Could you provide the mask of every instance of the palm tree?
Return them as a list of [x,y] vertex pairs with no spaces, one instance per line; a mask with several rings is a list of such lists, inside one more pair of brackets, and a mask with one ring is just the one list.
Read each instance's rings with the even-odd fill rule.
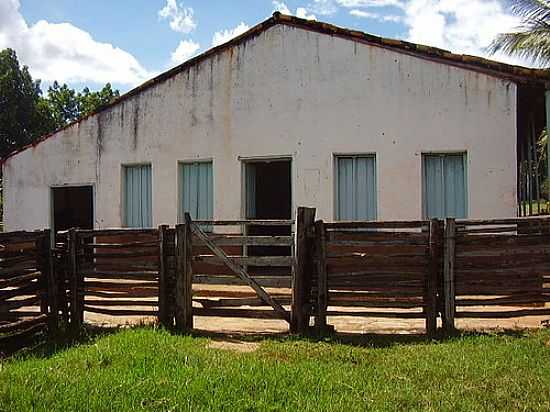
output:
[[550,67],[550,0],[509,0],[511,7],[513,13],[522,19],[522,23],[516,32],[505,33],[501,34],[493,41],[489,47],[489,51],[493,54],[499,52],[512,56],[522,58],[542,67]]

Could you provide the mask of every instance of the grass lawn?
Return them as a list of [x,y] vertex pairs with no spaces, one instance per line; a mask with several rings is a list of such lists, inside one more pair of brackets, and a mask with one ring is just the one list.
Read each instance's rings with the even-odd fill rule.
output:
[[206,411],[213,410],[236,411],[347,411],[381,410],[394,411],[425,410],[441,411],[511,410],[550,411],[550,330],[514,335],[468,335],[432,343],[410,338],[371,338],[364,346],[327,340],[318,342],[292,338],[261,340],[255,352],[241,353],[208,347],[210,340],[206,338],[172,335],[167,332],[150,328],[139,328],[96,337],[73,347],[17,356],[0,363],[0,411],[148,410],[155,411]]

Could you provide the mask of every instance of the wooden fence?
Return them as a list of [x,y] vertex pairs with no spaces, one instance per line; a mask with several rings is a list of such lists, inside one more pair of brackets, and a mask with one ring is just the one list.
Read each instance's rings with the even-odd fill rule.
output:
[[13,345],[17,345],[40,332],[54,331],[57,323],[55,294],[48,293],[54,283],[49,250],[49,230],[35,232],[22,232],[0,233],[0,352],[5,348]]
[[550,315],[550,308],[545,307],[546,302],[550,302],[550,218],[522,218],[516,219],[482,220],[461,220],[447,219],[445,227],[445,259],[443,281],[443,294],[444,306],[442,312],[443,322],[446,329],[453,329],[455,325],[455,318],[503,318]]
[[85,313],[112,316],[135,317],[160,317],[161,312],[166,310],[163,306],[166,293],[161,294],[159,289],[168,290],[163,284],[165,273],[162,246],[160,234],[165,230],[161,229],[79,230],[69,230],[69,253],[71,285],[70,292],[71,322],[75,328],[82,324]]
[[312,316],[318,331],[327,331],[334,317],[349,316],[373,318],[419,319],[424,321],[428,335],[434,335],[440,316],[446,331],[455,328],[455,318],[497,318],[550,315],[550,218],[389,222],[315,222],[315,209],[299,208],[296,221],[192,221],[187,214],[185,223],[172,228],[163,225],[156,229],[73,230],[56,234],[54,247],[50,248],[50,231],[0,233],[0,343],[45,331],[55,331],[60,321],[78,328],[86,316],[153,317],[165,326],[183,331],[192,330],[194,316],[285,320],[293,332],[307,333]]
[[[187,216],[186,223],[176,227],[177,260],[176,299],[176,324],[181,323],[187,328],[192,327],[192,316],[206,316],[263,319],[280,319],[290,321],[290,311],[284,307],[291,304],[291,287],[294,270],[294,239],[291,233],[291,227],[294,222],[289,220],[199,221],[194,222]],[[289,234],[273,234],[285,231]]]
[[426,330],[429,335],[435,334],[438,314],[437,309],[438,281],[441,268],[440,246],[442,242],[440,221],[427,221],[397,222],[353,222],[325,223],[319,220],[315,224],[315,237],[314,258],[317,264],[317,283],[314,287],[317,293],[316,324],[320,330],[327,329],[327,316],[354,316],[379,318],[425,319]]

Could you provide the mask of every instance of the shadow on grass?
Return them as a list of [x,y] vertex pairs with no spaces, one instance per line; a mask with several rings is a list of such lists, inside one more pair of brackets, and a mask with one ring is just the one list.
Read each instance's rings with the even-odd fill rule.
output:
[[505,330],[481,331],[464,331],[456,330],[451,333],[444,333],[439,330],[437,336],[430,338],[423,334],[415,334],[411,333],[403,334],[389,334],[367,333],[363,334],[355,333],[344,333],[340,332],[327,335],[321,336],[312,331],[310,334],[303,336],[294,335],[286,333],[222,333],[209,331],[197,330],[192,331],[189,335],[196,337],[208,338],[216,341],[235,342],[233,343],[246,342],[253,342],[260,343],[266,340],[282,342],[297,341],[305,341],[313,343],[317,342],[371,348],[385,348],[397,345],[415,345],[431,343],[440,343],[473,337],[488,336],[504,336],[518,338],[524,338],[529,329],[524,329],[520,330],[516,329]]
[[[516,338],[525,338],[530,330],[526,329],[511,329],[509,330],[477,331],[462,331],[458,330],[445,334],[441,331],[433,338],[429,338],[424,334],[383,334],[369,333],[365,334],[351,333],[334,333],[324,336],[320,336],[313,331],[309,335],[302,336],[285,333],[225,333],[200,330],[194,330],[185,334],[170,330],[173,335],[190,336],[200,338],[207,338],[215,341],[235,343],[260,343],[264,341],[273,341],[282,343],[296,341],[303,341],[312,343],[321,342],[326,344],[347,345],[355,347],[376,348],[386,348],[398,345],[417,345],[433,343],[442,343],[474,337],[489,336],[504,336]],[[154,330],[161,328],[155,324],[144,324],[129,326],[99,326],[87,324],[76,332],[60,330],[57,337],[48,339],[39,336],[32,341],[24,341],[24,347],[17,343],[10,348],[4,348],[3,357],[35,357],[46,358],[75,346],[93,344],[97,339],[117,333],[123,330],[147,328]]]

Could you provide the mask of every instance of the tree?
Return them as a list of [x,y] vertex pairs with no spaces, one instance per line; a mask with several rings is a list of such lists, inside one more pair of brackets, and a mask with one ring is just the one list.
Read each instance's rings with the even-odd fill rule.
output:
[[53,125],[47,106],[41,96],[40,81],[33,81],[27,66],[20,67],[15,51],[11,49],[0,50],[0,156],[4,156],[17,148],[30,143],[33,139],[50,130]]
[[39,80],[33,80],[27,66],[20,67],[15,50],[6,49],[0,52],[0,158],[5,156],[18,148],[30,143],[42,136],[96,111],[120,96],[119,90],[113,90],[108,82],[100,91],[91,91],[86,87],[81,92],[77,92],[66,85],[55,82],[49,87],[47,96],[43,98]]
[[513,13],[522,19],[522,24],[516,32],[504,33],[499,35],[490,45],[489,50],[492,53],[502,52],[509,55],[526,59],[535,64],[546,67],[550,67],[550,0],[510,0],[512,5],[511,8]]
[[55,124],[55,128],[60,128],[87,115],[96,111],[103,106],[107,105],[120,96],[119,90],[113,90],[108,82],[100,91],[92,92],[87,87],[78,93],[64,84],[61,87],[56,80],[48,90],[47,103]]

